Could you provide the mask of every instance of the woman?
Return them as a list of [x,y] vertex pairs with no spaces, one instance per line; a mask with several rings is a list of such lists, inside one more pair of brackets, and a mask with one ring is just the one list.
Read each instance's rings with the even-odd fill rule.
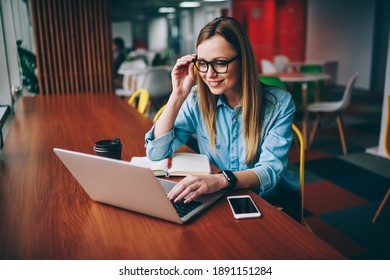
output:
[[[234,18],[220,17],[207,24],[200,32],[197,42],[197,53],[184,56],[178,59],[172,71],[173,90],[163,113],[155,125],[146,135],[147,156],[153,160],[159,160],[171,155],[188,140],[193,133],[197,136],[200,153],[208,155],[212,163],[225,172],[206,176],[188,176],[181,180],[168,195],[169,199],[176,201],[184,200],[188,202],[202,194],[215,192],[222,189],[253,189],[261,196],[274,202],[286,195],[298,196],[298,179],[290,173],[286,172],[287,158],[292,139],[292,123],[295,107],[290,94],[276,88],[268,87],[262,88],[259,82],[253,51],[248,38],[243,28]],[[197,77],[197,86],[193,86]],[[197,70],[195,75],[194,66]]]
[[112,46],[113,59],[114,69],[114,76],[116,79],[119,75],[117,72],[119,69],[122,63],[125,61],[126,57],[125,43],[123,39],[120,37],[116,37],[113,39]]

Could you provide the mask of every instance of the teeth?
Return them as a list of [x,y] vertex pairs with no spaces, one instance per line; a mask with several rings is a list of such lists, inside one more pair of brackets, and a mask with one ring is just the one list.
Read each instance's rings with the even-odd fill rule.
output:
[[210,82],[208,83],[212,86],[217,86],[220,82]]

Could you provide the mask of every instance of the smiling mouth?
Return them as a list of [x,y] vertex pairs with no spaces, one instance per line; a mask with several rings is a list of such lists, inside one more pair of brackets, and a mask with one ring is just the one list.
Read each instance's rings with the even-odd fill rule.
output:
[[209,86],[211,87],[215,87],[219,86],[222,82],[223,81],[208,81]]

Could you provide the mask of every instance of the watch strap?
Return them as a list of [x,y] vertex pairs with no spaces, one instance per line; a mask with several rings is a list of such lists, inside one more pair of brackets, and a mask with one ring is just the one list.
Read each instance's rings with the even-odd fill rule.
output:
[[222,173],[226,179],[229,183],[229,186],[225,189],[230,190],[231,190],[235,188],[237,183],[237,179],[233,172],[229,170],[223,170],[218,173]]

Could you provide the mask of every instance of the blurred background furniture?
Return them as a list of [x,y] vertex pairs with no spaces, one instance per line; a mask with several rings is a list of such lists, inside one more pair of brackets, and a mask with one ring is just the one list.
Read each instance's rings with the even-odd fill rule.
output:
[[166,106],[166,104],[162,106],[156,113],[153,119],[154,124],[159,118],[164,110]]
[[307,109],[309,113],[313,113],[316,114],[316,119],[311,133],[308,147],[311,147],[315,137],[319,125],[322,118],[325,113],[330,113],[336,116],[337,123],[341,141],[344,156],[347,155],[347,150],[344,133],[343,127],[342,114],[345,109],[349,106],[353,87],[360,73],[355,73],[349,80],[346,87],[342,98],[340,101],[318,102],[308,105]]
[[299,71],[302,73],[321,73],[322,71],[322,67],[321,65],[313,64],[305,64],[300,66]]
[[270,74],[277,73],[277,70],[274,64],[270,61],[266,59],[261,59],[260,61],[261,69],[261,73],[264,74]]
[[137,88],[140,88],[137,83],[139,77],[148,67],[144,59],[139,58],[131,61],[126,61],[122,63],[118,71],[118,74],[123,75],[123,79],[122,88],[115,89],[116,95],[122,97],[127,97],[131,95]]
[[[374,217],[372,221],[372,223],[375,223],[383,209],[388,200],[390,196],[390,188],[389,188],[376,212]],[[390,156],[389,154],[389,158],[390,160]]]
[[[307,90],[308,102],[310,103],[314,101],[319,101],[320,97],[323,96],[324,90],[324,82],[319,80],[320,81],[313,81],[307,82]],[[305,64],[300,66],[299,67],[299,71],[300,73],[311,74],[319,74],[323,73],[322,65],[316,64]],[[302,89],[302,84],[296,83],[295,82],[293,89],[294,93],[299,93]]]
[[151,109],[156,111],[164,104],[165,104],[168,98],[172,91],[172,85],[170,72],[171,68],[166,66],[158,66],[154,67],[151,67],[142,72],[137,82],[137,88],[144,88],[148,90],[151,103]]
[[[390,95],[387,95],[387,100],[386,98],[387,105],[386,124],[385,128],[384,141],[384,147],[385,153],[388,159],[390,160]],[[390,196],[390,186],[389,188],[383,199],[376,212],[372,220],[372,223],[375,223],[378,218],[378,217],[382,211]]]
[[300,70],[301,66],[310,65],[318,65],[322,67],[324,66],[324,64],[328,61],[324,60],[307,60],[305,61],[289,61],[288,64],[289,67],[293,69],[291,70],[294,72],[300,72]]
[[285,55],[275,55],[274,58],[274,64],[277,71],[278,72],[287,72],[291,69],[289,66],[289,58]]
[[259,81],[263,83],[270,86],[274,86],[284,90],[286,90],[286,87],[282,80],[278,77],[274,76],[267,76],[259,75]]
[[149,105],[149,93],[147,89],[142,88],[137,90],[136,90],[131,96],[128,101],[128,104],[131,106],[136,107],[139,113],[144,114],[146,110]]
[[144,61],[146,65],[151,66],[152,64],[153,59],[155,58],[156,52],[150,51],[146,49],[145,50],[145,46],[141,47],[139,47],[132,51],[128,54],[128,59],[131,60],[136,60],[140,59]]
[[299,190],[301,198],[301,223],[311,231],[313,232],[311,228],[306,222],[304,218],[304,204],[305,198],[304,200],[305,191],[304,187],[305,175],[305,139],[304,139],[302,134],[298,127],[293,123],[292,126],[293,131],[295,134],[296,138],[298,139],[299,149]]

